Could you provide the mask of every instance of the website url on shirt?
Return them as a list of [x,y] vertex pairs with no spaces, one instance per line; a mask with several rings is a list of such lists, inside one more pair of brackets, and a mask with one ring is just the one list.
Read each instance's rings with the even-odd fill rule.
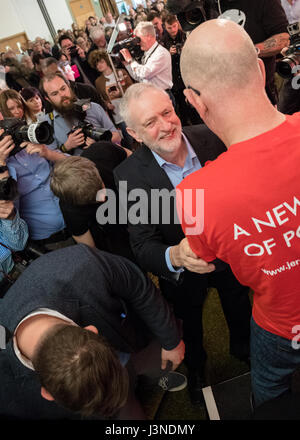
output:
[[286,262],[286,264],[281,266],[276,269],[272,270],[261,269],[265,274],[273,276],[278,275],[278,274],[287,270],[290,270],[300,265],[300,259],[297,259],[297,260]]

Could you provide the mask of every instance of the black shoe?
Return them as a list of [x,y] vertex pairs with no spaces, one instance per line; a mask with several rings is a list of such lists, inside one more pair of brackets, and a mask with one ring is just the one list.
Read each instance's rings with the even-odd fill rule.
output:
[[179,391],[183,390],[187,385],[187,381],[186,377],[182,374],[177,372],[171,371],[170,371],[160,378],[158,384],[163,390],[172,392]]
[[202,390],[206,385],[206,379],[205,381],[204,371],[194,370],[189,370],[188,379],[188,388],[190,396],[191,401],[193,405],[197,404],[201,404],[204,405],[204,398]]

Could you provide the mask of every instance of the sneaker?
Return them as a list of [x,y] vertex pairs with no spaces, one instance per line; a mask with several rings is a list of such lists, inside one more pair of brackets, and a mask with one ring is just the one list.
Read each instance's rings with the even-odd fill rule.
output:
[[171,371],[170,371],[160,378],[158,384],[163,390],[173,392],[183,390],[187,385],[187,381],[186,377],[182,374],[177,372]]

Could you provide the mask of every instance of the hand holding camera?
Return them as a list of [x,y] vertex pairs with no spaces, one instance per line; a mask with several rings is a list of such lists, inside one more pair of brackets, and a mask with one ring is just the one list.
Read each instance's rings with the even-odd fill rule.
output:
[[22,148],[26,148],[26,152],[30,155],[37,153],[42,157],[48,160],[49,159],[48,155],[49,149],[43,144],[39,144],[28,142],[24,142],[19,146]]
[[85,143],[85,137],[83,131],[82,133],[82,128],[79,128],[74,131],[71,131],[68,136],[68,138],[64,145],[67,150],[75,149]]
[[122,55],[124,59],[127,64],[131,63],[133,59],[128,49],[126,48],[120,50],[120,54]]
[[11,220],[14,218],[15,214],[14,204],[12,201],[4,200],[0,200],[0,219]]
[[174,45],[170,47],[170,54],[173,55],[177,54],[177,50],[176,45]]
[[108,94],[110,99],[113,100],[117,98],[122,96],[120,91],[117,86],[114,85],[114,86],[109,87],[108,90]]
[[[0,165],[5,165],[6,163],[6,161],[9,156],[11,152],[15,147],[14,141],[10,135],[5,135],[0,141]],[[4,134],[4,130],[2,129],[0,129],[0,137]]]

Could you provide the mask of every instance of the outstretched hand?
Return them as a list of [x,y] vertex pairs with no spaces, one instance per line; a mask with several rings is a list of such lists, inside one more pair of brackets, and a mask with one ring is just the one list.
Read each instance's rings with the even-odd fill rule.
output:
[[185,352],[185,345],[182,339],[179,344],[174,349],[170,350],[161,349],[161,369],[166,369],[169,360],[172,364],[172,370],[175,370],[180,364],[183,361]]

